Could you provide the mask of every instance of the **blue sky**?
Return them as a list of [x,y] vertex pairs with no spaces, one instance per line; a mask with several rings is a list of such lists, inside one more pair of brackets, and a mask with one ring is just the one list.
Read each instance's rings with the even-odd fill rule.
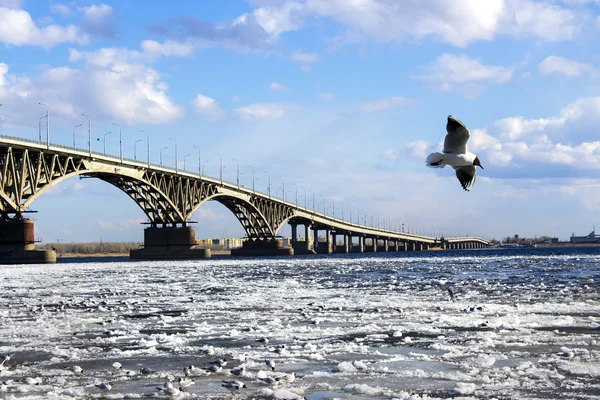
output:
[[[125,156],[133,158],[133,143],[150,135],[153,162],[158,162],[161,147],[165,165],[175,165],[173,139],[179,143],[179,164],[196,172],[199,146],[206,174],[218,177],[219,152],[223,157],[225,179],[234,182],[239,159],[242,184],[251,186],[252,165],[256,171],[256,188],[265,192],[269,174],[274,194],[285,184],[286,198],[295,199],[296,186],[303,204],[305,188],[309,201],[345,212],[400,221],[421,233],[444,232],[489,237],[551,235],[566,239],[573,232],[586,235],[598,221],[600,206],[600,134],[600,54],[597,46],[600,28],[600,1],[596,0],[425,0],[263,0],[204,2],[123,1],[119,2],[0,0],[0,133],[35,139],[38,135],[38,120],[46,111],[38,102],[50,105],[52,142],[72,145],[72,127],[88,121],[79,114],[91,115],[95,150],[101,151],[105,132],[108,153],[119,154],[115,123],[122,124]],[[122,192],[98,180],[71,178],[33,202],[36,234],[45,241],[141,241],[145,214]],[[472,131],[469,149],[480,156],[483,167],[471,192],[463,192],[451,169],[434,170],[424,167],[425,155],[440,148],[449,113],[461,119]],[[243,229],[227,209],[210,201],[195,214],[197,237],[243,236]],[[77,146],[87,146],[86,129],[76,129]],[[141,141],[137,157],[146,155]]]

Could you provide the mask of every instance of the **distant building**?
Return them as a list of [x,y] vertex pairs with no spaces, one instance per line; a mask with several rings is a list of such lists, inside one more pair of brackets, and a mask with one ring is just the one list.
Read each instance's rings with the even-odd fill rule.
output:
[[596,235],[595,231],[595,226],[593,232],[591,232],[586,236],[577,236],[573,233],[570,239],[570,243],[575,244],[595,243],[599,243],[600,241],[600,236]]
[[552,237],[554,238],[549,238],[548,241],[549,244],[557,244],[559,243],[559,239],[556,237]]

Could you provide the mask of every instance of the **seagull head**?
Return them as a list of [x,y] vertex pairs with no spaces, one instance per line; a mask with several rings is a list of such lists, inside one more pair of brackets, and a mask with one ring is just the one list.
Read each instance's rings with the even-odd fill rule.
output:
[[476,156],[473,162],[474,167],[475,166],[479,166],[482,170],[484,169],[482,165],[481,164],[480,159]]

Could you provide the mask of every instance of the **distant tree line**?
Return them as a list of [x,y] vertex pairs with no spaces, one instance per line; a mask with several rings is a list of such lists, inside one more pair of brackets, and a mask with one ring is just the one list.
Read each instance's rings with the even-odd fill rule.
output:
[[[130,250],[139,248],[144,244],[140,242],[91,242],[89,243],[47,243],[36,246],[37,248],[45,250],[50,250],[54,249],[58,254],[64,254],[68,253],[77,254],[109,254],[107,253],[118,254],[129,253]],[[225,249],[224,245],[202,244],[196,246],[199,248],[206,248],[217,251]]]

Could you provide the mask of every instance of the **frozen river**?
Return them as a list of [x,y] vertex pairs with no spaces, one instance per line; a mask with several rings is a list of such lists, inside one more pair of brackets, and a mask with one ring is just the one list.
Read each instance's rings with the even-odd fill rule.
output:
[[[0,371],[3,398],[138,398],[153,397],[245,399],[305,397],[309,399],[445,399],[449,398],[498,399],[600,399],[600,248],[497,250],[292,257],[272,259],[240,259],[224,258],[198,261],[144,262],[83,260],[53,265],[0,266],[2,285],[0,304],[0,352],[5,360]],[[233,394],[221,382],[236,379],[248,386]],[[178,377],[195,382],[180,392]],[[171,380],[174,390],[157,390]],[[275,362],[274,371],[266,366],[265,359]],[[97,388],[102,382],[111,386],[110,391]]]

